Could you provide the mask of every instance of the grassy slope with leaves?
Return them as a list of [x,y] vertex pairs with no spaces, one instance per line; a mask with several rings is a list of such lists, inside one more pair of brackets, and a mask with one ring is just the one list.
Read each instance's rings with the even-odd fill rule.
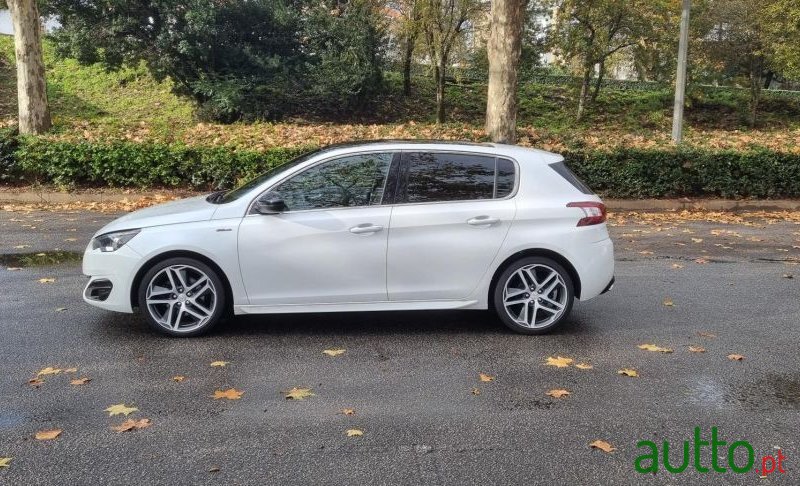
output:
[[[46,42],[45,53],[48,75],[48,88],[56,128],[51,137],[67,140],[157,142],[263,150],[278,146],[289,147],[326,144],[355,139],[400,138],[484,139],[483,126],[486,86],[480,83],[449,86],[447,95],[449,123],[438,126],[433,123],[434,103],[433,84],[427,79],[417,79],[412,97],[402,97],[400,77],[391,73],[387,75],[387,94],[373,107],[361,114],[334,121],[309,118],[288,120],[278,123],[236,123],[228,125],[198,122],[194,117],[192,102],[172,94],[170,82],[155,82],[143,66],[108,73],[99,66],[81,66],[73,60],[57,60]],[[669,145],[672,97],[668,90],[647,92],[604,91],[587,120],[580,123],[574,121],[574,91],[569,87],[526,85],[521,87],[519,117],[520,144],[554,150],[589,148],[650,148]],[[699,148],[744,150],[758,148],[800,153],[800,100],[766,96],[759,129],[748,129],[745,124],[747,93],[696,91],[691,94],[688,110],[687,144]],[[7,61],[0,66],[0,121],[11,122],[15,116],[13,76],[13,49],[11,38],[0,36],[0,56]]]

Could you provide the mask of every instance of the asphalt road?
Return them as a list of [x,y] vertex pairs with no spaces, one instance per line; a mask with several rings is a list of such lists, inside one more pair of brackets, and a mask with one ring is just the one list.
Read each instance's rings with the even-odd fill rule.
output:
[[[79,296],[85,281],[76,262],[10,271],[0,267],[0,458],[13,457],[0,472],[0,484],[442,484],[788,484],[800,484],[800,265],[800,226],[793,220],[754,218],[736,224],[626,216],[612,228],[618,251],[617,285],[610,294],[575,305],[570,321],[553,335],[530,337],[513,334],[484,312],[421,312],[276,316],[234,319],[202,339],[170,339],[151,333],[139,317],[110,313],[84,305]],[[697,426],[708,441],[713,426],[728,443],[742,439],[752,445],[759,469],[762,456],[783,451],[785,471],[759,480],[759,472],[698,474],[692,466],[682,473],[639,474],[633,469],[639,440],[669,441],[674,454]],[[81,251],[91,233],[111,216],[101,213],[0,212],[0,247],[5,255],[56,249]],[[104,408],[121,403],[140,409],[127,418],[152,420],[149,428],[121,433],[110,430],[126,417],[109,417]],[[546,358],[560,356],[594,366],[590,370],[545,366]],[[303,401],[286,400],[280,391],[305,386],[316,394]],[[78,371],[39,376],[45,381],[37,387],[27,383],[47,366]],[[239,400],[213,400],[213,392],[232,388],[244,392]],[[55,440],[35,440],[36,431],[62,429]],[[598,438],[617,448],[609,454],[588,446]],[[636,346],[647,343],[674,349],[673,353],[648,352]],[[572,394],[559,400],[545,394],[550,389],[567,389]],[[635,369],[640,377],[628,378],[616,373],[623,368]],[[322,350],[344,348],[346,353],[330,358]],[[704,447],[701,464],[710,466],[710,447]],[[86,385],[70,385],[70,379],[91,377]],[[361,429],[362,437],[347,437],[347,429]],[[746,461],[741,447],[734,456],[740,465]],[[225,367],[210,367],[216,359],[230,362]],[[490,382],[479,381],[481,371],[495,378]],[[689,352],[688,346],[704,347],[705,353]],[[743,362],[727,359],[730,354],[743,355]],[[339,413],[344,407],[356,410],[352,416]]]

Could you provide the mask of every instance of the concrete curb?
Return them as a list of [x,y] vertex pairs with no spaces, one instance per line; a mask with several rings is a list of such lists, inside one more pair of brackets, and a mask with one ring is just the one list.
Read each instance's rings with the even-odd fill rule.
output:
[[[690,210],[730,211],[800,211],[800,200],[737,200],[715,199],[683,199],[604,199],[610,211],[657,211]],[[120,191],[77,192],[73,193],[53,191],[16,191],[0,188],[0,203],[37,204],[92,203],[117,202],[124,200],[134,202],[144,198],[151,198],[158,195],[178,195],[182,197],[188,197],[199,194],[185,191],[171,191],[127,193]]]

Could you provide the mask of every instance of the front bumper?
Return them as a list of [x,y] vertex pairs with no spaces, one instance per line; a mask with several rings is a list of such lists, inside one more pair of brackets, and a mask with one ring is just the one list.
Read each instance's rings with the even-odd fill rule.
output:
[[103,252],[98,249],[94,250],[89,246],[84,253],[82,268],[83,273],[91,278],[82,292],[84,301],[91,305],[108,310],[129,313],[133,312],[131,301],[131,288],[135,274],[143,257],[126,245],[113,252]]

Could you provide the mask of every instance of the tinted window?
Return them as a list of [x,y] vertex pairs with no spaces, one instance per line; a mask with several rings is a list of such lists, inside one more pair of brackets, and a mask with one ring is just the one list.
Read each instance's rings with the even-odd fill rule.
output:
[[392,153],[353,155],[325,162],[294,176],[266,194],[261,198],[275,198],[282,199],[290,211],[376,205],[382,202],[388,172],[393,157]]
[[551,164],[549,166],[581,192],[585,194],[594,194],[594,192],[580,179],[568,168],[564,162],[559,162]]
[[497,159],[497,167],[495,187],[495,198],[503,198],[508,196],[513,192],[515,184],[515,167],[512,161],[505,159]]
[[407,202],[414,203],[422,202],[491,199],[494,193],[495,163],[495,158],[491,157],[457,154],[436,153],[409,153],[408,162]]
[[446,201],[456,201],[504,198],[512,193],[515,185],[515,164],[509,160],[480,155],[437,153],[410,153],[406,155],[408,172],[406,194],[406,201],[410,203]]

